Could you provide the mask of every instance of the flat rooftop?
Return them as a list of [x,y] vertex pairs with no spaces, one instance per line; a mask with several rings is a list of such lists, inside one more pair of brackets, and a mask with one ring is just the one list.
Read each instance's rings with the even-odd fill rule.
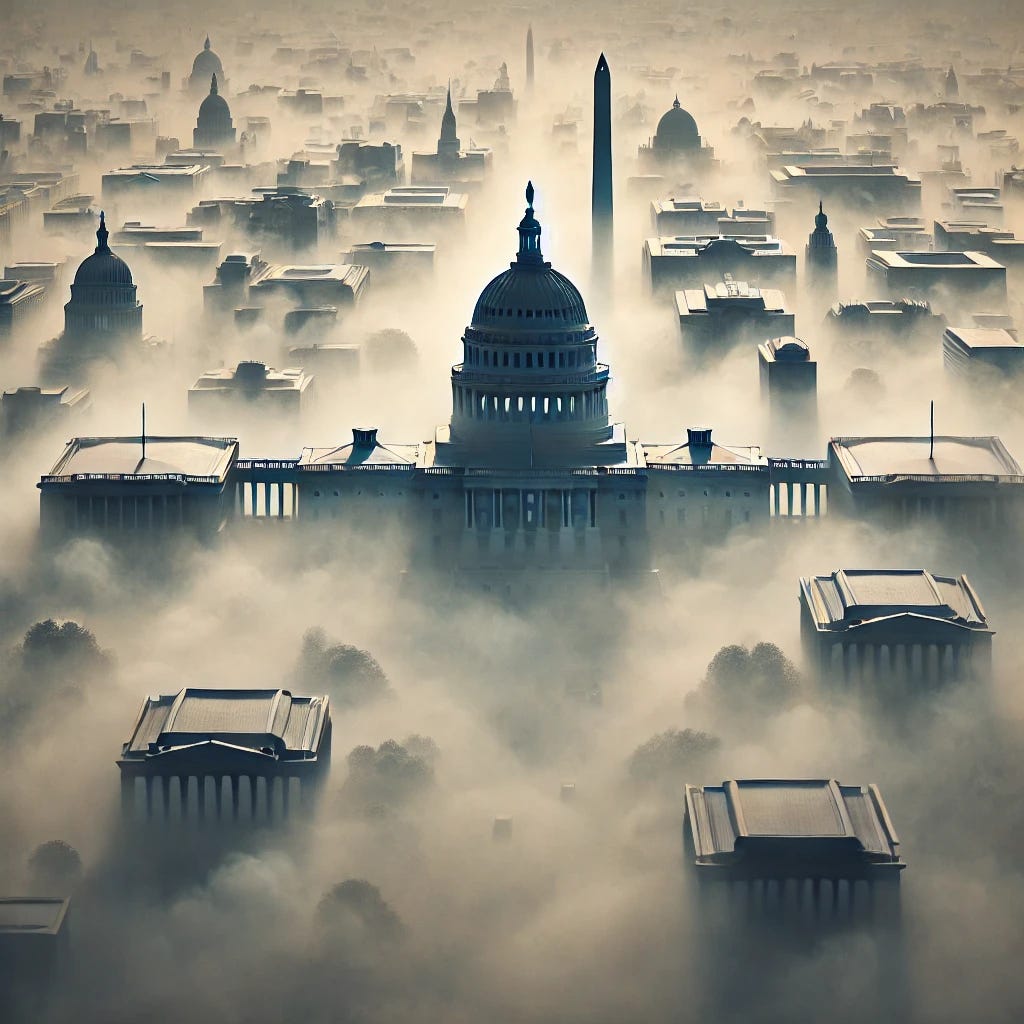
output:
[[720,786],[685,786],[686,809],[698,865],[721,866],[771,858],[820,860],[826,866],[830,860],[848,860],[851,856],[868,864],[904,866],[899,857],[899,841],[877,786],[844,786],[833,780],[727,780]]
[[158,757],[203,741],[216,740],[267,754],[266,748],[271,748],[273,756],[294,760],[315,756],[325,724],[329,719],[327,696],[296,697],[289,690],[237,690],[184,688],[176,694],[145,698],[131,735],[121,749],[124,760],[137,760]]
[[122,477],[139,478],[169,475],[176,475],[223,480],[237,455],[237,441],[232,438],[174,437],[146,437],[146,458],[142,458],[142,437],[75,438],[70,441],[61,457],[43,480],[54,477]]
[[65,897],[14,897],[12,898],[0,898],[0,935],[7,935],[31,933],[40,934],[55,934],[61,929],[70,901]]
[[802,600],[813,617],[818,630],[844,630],[876,620],[908,613],[953,622],[975,630],[987,631],[987,618],[980,600],[967,578],[937,575],[922,569],[858,569],[835,571],[828,575],[800,579]]
[[954,251],[874,251],[868,261],[869,265],[873,263],[880,264],[887,269],[903,269],[936,268],[967,271],[976,270],[1004,270],[1004,267],[991,257],[984,253],[973,251],[960,252]]
[[997,349],[1024,349],[1020,341],[1005,328],[997,327],[947,327],[945,333],[948,338],[959,344],[962,348],[974,351],[979,351]]
[[865,478],[880,479],[907,475],[940,479],[947,477],[1004,477],[1017,478],[1023,475],[1020,466],[997,437],[975,437],[935,436],[933,457],[929,457],[931,438],[925,437],[832,438],[829,449],[838,459],[843,470],[852,483]]

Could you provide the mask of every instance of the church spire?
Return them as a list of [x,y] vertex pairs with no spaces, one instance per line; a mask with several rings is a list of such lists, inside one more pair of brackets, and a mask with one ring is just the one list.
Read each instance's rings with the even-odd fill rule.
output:
[[218,86],[216,73],[212,73],[211,81],[210,94],[213,95],[218,95]]
[[681,106],[678,94],[676,94],[673,104],[673,109],[679,109]]
[[442,119],[437,151],[439,155],[453,156],[459,154],[461,147],[461,142],[457,135],[457,127],[456,118],[453,108],[451,94],[451,86],[449,81],[447,93],[446,106]]
[[208,33],[204,43],[204,50],[211,50],[211,43]]
[[96,233],[97,241],[96,253],[110,253],[108,242],[109,234],[105,224],[105,213],[101,210],[99,226]]

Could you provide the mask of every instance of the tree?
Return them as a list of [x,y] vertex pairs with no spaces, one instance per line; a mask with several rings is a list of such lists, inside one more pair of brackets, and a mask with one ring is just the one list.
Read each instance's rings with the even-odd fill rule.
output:
[[701,770],[707,761],[720,748],[720,740],[709,733],[688,728],[683,730],[673,729],[657,734],[637,748],[628,761],[628,773],[633,781],[644,784],[684,783],[686,774]]
[[413,368],[418,358],[417,346],[411,337],[404,331],[392,328],[375,331],[367,338],[365,350],[371,368],[377,371],[390,372],[396,370]]
[[28,864],[34,885],[39,887],[40,894],[65,894],[73,888],[81,876],[82,866],[80,855],[71,845],[62,840],[50,840],[37,847],[30,857]]
[[347,879],[328,890],[320,900],[316,913],[318,922],[322,927],[330,929],[354,921],[372,937],[378,939],[397,939],[404,930],[400,918],[383,898],[378,887],[363,879]]
[[99,646],[94,635],[88,630],[71,620],[59,622],[51,618],[34,624],[26,632],[21,647],[21,656],[24,667],[30,671],[47,670],[74,661],[78,666],[91,669],[105,665],[108,659]]
[[386,675],[378,662],[369,652],[348,644],[328,645],[328,638],[321,628],[313,628],[304,635],[298,670],[304,685],[324,688],[332,699],[342,705],[354,706],[385,695],[390,689]]
[[760,642],[751,650],[738,645],[729,645],[720,649],[709,664],[700,692],[719,705],[728,705],[733,710],[760,713],[778,711],[792,703],[799,695],[801,684],[799,672],[779,648],[773,643]]
[[433,784],[434,774],[433,763],[437,756],[437,745],[428,738],[415,736],[407,740],[421,753],[414,753],[407,747],[391,739],[384,741],[376,750],[371,746],[362,745],[353,749],[347,757],[348,776],[343,786],[343,797],[352,807],[365,813],[378,813],[403,804]]

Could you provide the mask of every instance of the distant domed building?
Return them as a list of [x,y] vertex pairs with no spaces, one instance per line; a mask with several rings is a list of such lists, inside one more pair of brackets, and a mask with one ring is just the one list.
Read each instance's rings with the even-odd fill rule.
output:
[[236,141],[236,133],[227,101],[219,94],[217,74],[211,75],[210,92],[203,101],[198,112],[197,125],[193,132],[193,147],[198,150],[205,149],[215,149],[234,145]]
[[823,209],[823,204],[819,201],[819,210],[815,217],[815,228],[809,236],[805,252],[805,268],[807,280],[813,284],[828,285],[834,292],[838,283],[838,250],[832,233],[828,227],[828,218]]
[[216,52],[212,50],[209,36],[206,36],[203,49],[194,58],[192,70],[188,80],[188,90],[194,94],[201,95],[207,90],[212,76],[216,75],[222,87],[227,90],[228,84],[220,58]]
[[91,361],[114,358],[127,345],[156,344],[143,336],[143,307],[137,298],[137,290],[129,266],[110,249],[104,215],[101,211],[95,251],[80,264],[71,287],[71,298],[65,305],[65,327],[61,335],[41,347],[43,374],[47,379],[66,383],[77,380]]
[[646,146],[641,146],[639,152],[640,161],[649,169],[680,161],[708,165],[714,160],[714,150],[702,141],[695,119],[689,112],[682,108],[677,94],[672,106],[660,119],[654,136]]

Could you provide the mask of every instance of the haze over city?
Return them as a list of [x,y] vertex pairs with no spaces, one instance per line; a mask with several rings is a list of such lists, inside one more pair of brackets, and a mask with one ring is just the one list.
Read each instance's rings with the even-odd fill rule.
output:
[[1011,2],[513,5],[405,2],[221,6],[8,1],[0,33],[0,739],[8,767],[0,794],[0,1019],[13,1022],[479,1021],[1018,1021],[1024,998],[1017,958],[1024,938],[1022,626],[1024,214],[1024,12]]

